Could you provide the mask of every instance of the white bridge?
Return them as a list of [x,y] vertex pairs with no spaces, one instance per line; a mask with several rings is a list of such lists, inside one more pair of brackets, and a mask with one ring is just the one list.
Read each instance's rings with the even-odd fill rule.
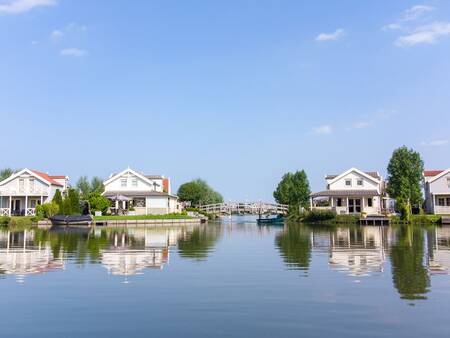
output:
[[249,214],[256,215],[269,214],[284,215],[288,213],[289,205],[271,203],[259,202],[226,202],[224,203],[212,204],[199,206],[199,210],[210,214],[214,214],[219,215],[224,214],[228,215],[235,214]]

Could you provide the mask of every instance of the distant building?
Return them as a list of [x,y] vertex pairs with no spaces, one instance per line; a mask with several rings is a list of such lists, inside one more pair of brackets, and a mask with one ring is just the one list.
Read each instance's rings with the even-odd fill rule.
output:
[[117,174],[112,174],[109,179],[104,182],[105,190],[103,195],[113,201],[112,211],[127,211],[133,208],[136,215],[159,214],[165,214],[179,212],[178,197],[171,194],[171,186],[169,178],[159,175],[147,175],[131,169],[127,169]]
[[363,212],[370,214],[379,214],[389,209],[388,200],[385,196],[384,191],[384,181],[378,172],[365,172],[355,168],[352,168],[339,175],[328,175],[325,177],[326,183],[326,190],[311,194],[311,207],[314,209],[319,209],[331,210],[338,214],[359,214]]
[[450,168],[446,170],[428,170],[423,173],[424,180],[425,202],[425,207],[427,212],[433,214],[450,214]]
[[4,180],[0,182],[0,216],[31,216],[35,215],[35,209],[37,205],[50,202],[58,188],[63,194],[68,186],[69,176],[61,175],[51,175],[39,171],[27,169],[23,169]]

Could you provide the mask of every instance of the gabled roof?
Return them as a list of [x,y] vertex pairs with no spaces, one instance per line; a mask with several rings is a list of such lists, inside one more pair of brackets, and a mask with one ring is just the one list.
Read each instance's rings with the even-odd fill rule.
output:
[[58,182],[54,180],[56,179],[60,179],[67,178],[64,176],[51,176],[45,173],[34,170],[31,170],[33,173],[50,183],[50,184],[63,187],[63,184],[62,184]]
[[377,183],[379,183],[381,179],[381,177],[378,172],[364,172],[356,168],[352,168],[339,175],[334,177],[330,183],[331,184],[335,182],[353,171],[368,179]]
[[[443,170],[439,173],[433,176],[427,176],[429,177],[433,177],[427,182],[431,183],[450,173],[450,167],[449,169]],[[427,171],[429,172],[433,172],[433,171]],[[425,170],[424,174],[425,176],[425,172],[426,172]],[[435,171],[434,172],[438,172],[439,171]]]
[[151,185],[153,185],[153,182],[150,180],[153,179],[160,178],[160,176],[156,177],[157,176],[144,175],[132,169],[128,168],[117,174],[112,174],[110,178],[103,182],[104,184],[105,185],[106,185],[115,180],[119,177],[128,172],[140,178],[144,181]]
[[442,173],[443,172],[445,171],[443,170],[426,170],[423,172],[423,176],[426,177],[433,177],[438,175]]
[[26,168],[12,175],[8,178],[1,182],[0,181],[0,185],[6,184],[7,183],[11,181],[25,173],[27,173],[31,175],[49,185],[54,185],[62,187],[63,185],[55,180],[55,177],[49,175],[35,170],[31,170]]
[[[366,172],[364,173],[370,176],[379,180],[380,178],[381,180],[381,177],[379,173],[377,172]],[[340,175],[326,175],[325,179],[327,180],[331,180],[334,179]]]

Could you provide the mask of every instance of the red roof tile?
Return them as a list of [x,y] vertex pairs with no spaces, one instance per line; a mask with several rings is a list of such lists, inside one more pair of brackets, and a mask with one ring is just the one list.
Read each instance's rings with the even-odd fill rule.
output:
[[424,171],[423,175],[426,177],[433,177],[438,175],[442,173],[445,170],[428,170]]
[[60,187],[64,186],[60,183],[54,180],[54,178],[59,178],[59,176],[51,176],[45,173],[40,172],[35,170],[31,170],[33,173],[42,178],[53,185],[62,186]]

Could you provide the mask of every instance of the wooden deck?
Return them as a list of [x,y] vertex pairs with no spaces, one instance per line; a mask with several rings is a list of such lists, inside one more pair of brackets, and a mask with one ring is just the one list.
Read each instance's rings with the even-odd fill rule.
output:
[[368,215],[368,216],[364,218],[360,218],[360,225],[385,226],[385,225],[388,226],[390,225],[390,219],[388,216],[380,215]]

